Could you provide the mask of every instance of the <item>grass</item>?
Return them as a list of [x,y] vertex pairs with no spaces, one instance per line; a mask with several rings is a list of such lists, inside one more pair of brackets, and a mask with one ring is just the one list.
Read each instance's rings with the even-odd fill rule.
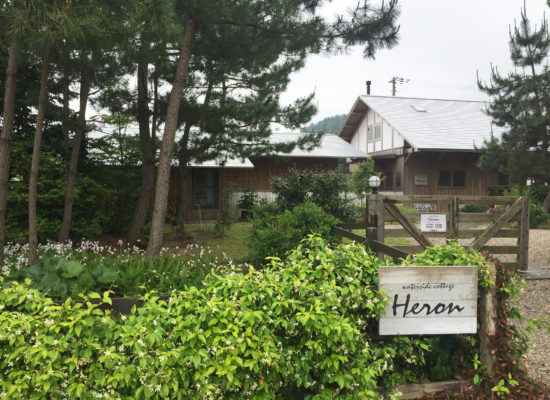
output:
[[212,251],[220,255],[224,253],[235,262],[239,262],[247,259],[248,255],[248,248],[245,243],[244,239],[250,230],[250,223],[243,222],[239,222],[232,225],[225,237],[217,237],[213,231],[214,224],[203,224],[201,231],[201,226],[197,224],[189,224],[185,226],[186,233],[192,236],[194,241],[203,246],[210,247]]

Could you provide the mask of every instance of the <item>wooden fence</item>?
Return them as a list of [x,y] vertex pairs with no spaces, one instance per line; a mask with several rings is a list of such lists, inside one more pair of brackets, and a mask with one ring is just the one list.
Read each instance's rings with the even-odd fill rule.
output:
[[[364,242],[378,252],[394,257],[402,257],[421,252],[427,247],[436,244],[444,244],[447,239],[455,239],[463,246],[493,255],[497,258],[503,258],[503,265],[526,271],[528,262],[529,228],[529,199],[525,197],[497,196],[403,196],[378,194],[368,196],[366,221],[361,223],[341,224],[335,227],[335,231],[345,237],[360,242]],[[446,224],[444,232],[424,232],[419,228],[422,214],[434,214],[445,215]],[[463,207],[468,205],[485,205],[491,207],[485,212],[463,212]],[[351,231],[358,229],[365,229],[365,237]]]

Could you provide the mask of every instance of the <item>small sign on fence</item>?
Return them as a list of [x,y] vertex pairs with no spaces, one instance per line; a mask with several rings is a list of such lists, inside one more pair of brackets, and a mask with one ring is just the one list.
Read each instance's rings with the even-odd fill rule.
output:
[[446,232],[446,214],[421,214],[421,232]]
[[477,266],[406,266],[402,267],[380,266],[379,271],[379,287],[388,297],[385,313],[380,319],[379,330],[379,335],[453,334],[461,334],[476,333],[477,327]]

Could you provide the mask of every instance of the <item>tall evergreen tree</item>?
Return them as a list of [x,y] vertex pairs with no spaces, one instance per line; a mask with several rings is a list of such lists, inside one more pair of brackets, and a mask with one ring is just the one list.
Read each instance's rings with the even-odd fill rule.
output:
[[[503,126],[507,130],[500,139],[496,138],[485,144],[484,152],[479,161],[479,167],[488,170],[497,170],[508,175],[513,182],[524,184],[528,178],[533,180],[538,184],[550,184],[550,158],[549,154],[550,134],[550,69],[547,65],[550,42],[547,20],[543,19],[540,26],[532,26],[528,18],[524,7],[521,11],[521,19],[510,30],[510,52],[515,71],[504,76],[493,66],[491,70],[491,81],[488,85],[478,80],[478,87],[491,96],[492,100],[488,107],[488,112],[498,126]],[[550,209],[550,191],[545,202],[546,209]]]
[[[219,52],[219,58],[223,55],[232,58],[240,57],[240,63],[245,64],[251,60],[257,63],[256,73],[282,61],[302,58],[307,54],[333,50],[361,44],[365,46],[364,55],[372,57],[377,49],[394,45],[397,41],[396,19],[398,15],[397,0],[392,0],[378,9],[374,9],[366,2],[352,11],[348,18],[341,17],[334,22],[326,21],[318,12],[324,2],[320,0],[276,0],[268,2],[251,0],[234,3],[218,0],[203,2],[190,0],[177,3],[177,12],[186,23],[185,39],[181,47],[165,120],[165,127],[159,162],[152,223],[147,252],[148,256],[155,256],[160,251],[167,203],[170,167],[182,93],[187,79],[187,72],[193,49],[198,52],[202,49]],[[233,141],[230,135],[219,135],[220,141],[213,142],[211,147],[216,148],[227,145],[243,147],[244,141]],[[278,106],[278,98],[262,92],[265,105],[256,101],[257,106],[268,108]],[[225,107],[227,87],[226,80],[223,75],[218,83],[222,88],[219,104]],[[280,122],[294,121],[299,117],[294,110],[288,109],[286,115],[279,115]],[[218,122],[218,131],[224,133],[233,131],[225,125],[232,120],[223,116]],[[244,40],[255,39],[253,46],[243,46],[234,40],[239,37]],[[268,122],[262,122],[266,132]],[[201,42],[207,43],[209,47],[200,46]]]

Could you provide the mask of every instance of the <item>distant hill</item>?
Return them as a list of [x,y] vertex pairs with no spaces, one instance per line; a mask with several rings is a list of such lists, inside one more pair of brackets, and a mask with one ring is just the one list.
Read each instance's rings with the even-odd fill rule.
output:
[[341,125],[345,122],[346,114],[340,114],[342,115],[337,115],[325,118],[315,124],[311,124],[304,128],[304,131],[309,132],[320,132],[337,134]]

